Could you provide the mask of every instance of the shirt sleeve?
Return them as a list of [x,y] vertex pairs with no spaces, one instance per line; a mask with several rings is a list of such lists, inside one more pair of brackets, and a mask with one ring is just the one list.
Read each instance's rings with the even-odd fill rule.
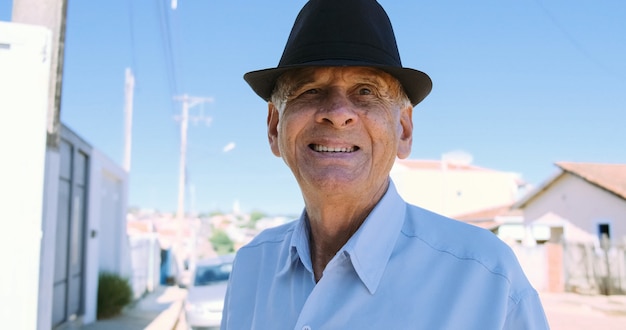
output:
[[507,316],[503,329],[510,330],[539,330],[550,329],[545,313],[538,295],[535,290],[532,290],[524,295],[510,311]]
[[228,289],[227,287],[227,289],[226,296],[225,296],[223,308],[222,312],[222,316],[220,329],[229,329],[228,324],[228,320],[229,302],[230,284]]

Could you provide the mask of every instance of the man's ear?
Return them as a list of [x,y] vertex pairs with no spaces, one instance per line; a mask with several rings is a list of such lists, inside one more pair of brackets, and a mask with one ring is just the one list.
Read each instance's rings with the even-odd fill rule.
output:
[[400,116],[400,123],[401,131],[397,154],[398,158],[402,159],[407,158],[410,154],[412,146],[412,135],[413,129],[412,114],[413,106],[408,106],[402,110]]
[[268,134],[268,139],[270,146],[272,152],[275,156],[280,157],[280,152],[278,144],[278,133],[279,111],[272,102],[268,102],[267,130]]

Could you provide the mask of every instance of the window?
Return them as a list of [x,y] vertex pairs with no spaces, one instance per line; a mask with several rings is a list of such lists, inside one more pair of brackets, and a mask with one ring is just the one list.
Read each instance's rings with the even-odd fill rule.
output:
[[598,236],[601,240],[604,235],[609,239],[611,238],[610,233],[610,224],[606,223],[601,223],[599,224],[598,225]]

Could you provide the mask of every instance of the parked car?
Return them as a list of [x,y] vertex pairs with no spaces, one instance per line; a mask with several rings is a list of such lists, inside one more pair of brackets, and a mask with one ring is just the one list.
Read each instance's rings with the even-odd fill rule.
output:
[[214,258],[200,260],[196,262],[193,271],[193,280],[188,287],[188,291],[185,303],[185,315],[188,326],[192,329],[219,329],[221,321],[225,295],[229,277],[232,269],[232,263],[234,258],[234,254],[230,254]]

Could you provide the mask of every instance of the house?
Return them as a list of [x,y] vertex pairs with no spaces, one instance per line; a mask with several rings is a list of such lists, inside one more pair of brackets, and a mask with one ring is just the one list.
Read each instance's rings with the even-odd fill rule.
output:
[[[626,276],[626,164],[556,162],[559,172],[513,206],[524,213],[524,225],[528,228],[543,226],[550,228],[550,235],[544,247],[545,257],[545,289],[552,291],[560,291],[564,290],[589,293],[602,293],[623,292]],[[537,237],[529,237],[533,242]]]
[[480,167],[473,165],[468,161],[459,161],[443,159],[439,160],[396,159],[390,174],[400,195],[408,202],[440,214],[452,217],[468,213],[511,204],[516,201],[521,192],[526,188],[526,183],[522,181],[519,174],[510,172],[504,172]]
[[581,163],[569,162],[556,162],[559,172],[536,189],[516,203],[515,207],[524,211],[524,222],[526,226],[545,225],[551,228],[551,241],[556,242],[562,240],[582,242],[597,242],[602,235],[606,234],[611,241],[626,239],[626,164]]

